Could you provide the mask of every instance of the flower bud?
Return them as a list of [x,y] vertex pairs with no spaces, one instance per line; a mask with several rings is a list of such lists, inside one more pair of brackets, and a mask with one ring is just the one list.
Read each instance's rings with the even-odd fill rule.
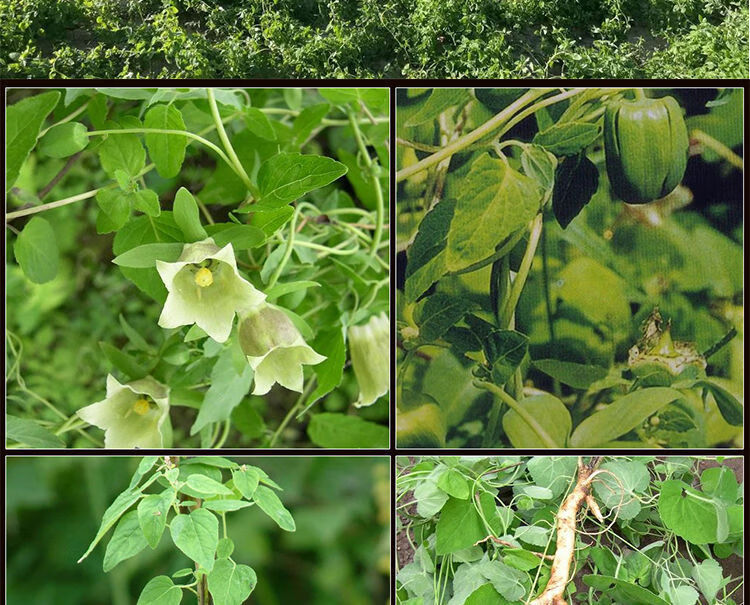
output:
[[359,326],[351,326],[348,331],[349,348],[352,365],[360,390],[360,394],[355,406],[360,407],[372,405],[380,397],[388,392],[390,376],[390,340],[389,335],[390,323],[386,314],[382,314],[371,317],[367,324]]
[[239,330],[239,334],[241,346],[246,355],[256,357],[264,355],[274,348],[288,346],[301,336],[298,330],[284,312],[267,304],[263,304],[249,311],[243,315]]
[[261,305],[245,311],[240,318],[239,331],[239,339],[241,347],[255,373],[255,385],[253,393],[259,396],[267,393],[274,384],[278,383],[291,390],[302,392],[304,378],[302,365],[316,365],[326,359],[307,345],[299,331],[286,314],[278,308],[262,303]]

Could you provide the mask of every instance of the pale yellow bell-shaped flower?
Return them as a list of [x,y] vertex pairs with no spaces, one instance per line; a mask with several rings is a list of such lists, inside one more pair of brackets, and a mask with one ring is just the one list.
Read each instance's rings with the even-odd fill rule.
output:
[[203,241],[186,244],[178,261],[174,262],[156,261],[156,267],[168,291],[168,295],[158,322],[161,327],[172,328],[195,323],[217,342],[225,342],[229,337],[236,312],[246,308],[252,308],[265,300],[265,295],[239,275],[232,245],[228,244],[220,249],[210,237]]
[[302,365],[314,365],[324,361],[327,357],[318,354],[305,342],[300,332],[285,313],[276,307],[264,303],[242,313],[239,325],[239,337],[241,347],[255,373],[253,394],[262,395],[268,392],[275,382],[291,390],[302,392],[304,379]]
[[108,375],[106,395],[105,399],[78,410],[77,415],[88,423],[105,430],[104,444],[106,448],[159,448],[171,446],[171,425],[169,417],[169,388],[150,377],[122,384],[112,375]]
[[390,377],[390,323],[386,314],[382,313],[371,317],[366,324],[358,326],[350,326],[348,330],[348,337],[349,351],[353,369],[360,389],[360,395],[354,406],[359,407],[372,405],[380,397],[388,392]]

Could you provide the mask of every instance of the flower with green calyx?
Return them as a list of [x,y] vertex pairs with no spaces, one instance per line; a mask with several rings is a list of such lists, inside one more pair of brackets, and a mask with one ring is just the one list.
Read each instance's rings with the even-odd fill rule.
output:
[[291,390],[302,392],[304,379],[302,365],[316,365],[327,358],[315,352],[304,340],[300,332],[285,313],[279,309],[265,303],[245,311],[240,317],[239,338],[241,347],[255,373],[253,394],[260,395],[266,394],[275,382]]
[[111,375],[107,375],[106,399],[77,410],[77,415],[90,424],[105,430],[105,448],[156,448],[169,447],[171,443],[171,423],[169,419],[169,388],[150,377],[122,384]]
[[371,317],[367,324],[359,326],[351,326],[348,330],[349,349],[353,369],[360,388],[360,395],[354,406],[359,407],[372,405],[376,400],[387,392],[389,388],[390,364],[390,340],[389,336],[390,324],[388,318],[384,312],[376,316]]
[[177,262],[156,261],[156,267],[168,291],[168,295],[158,323],[161,327],[172,328],[195,323],[217,342],[224,342],[228,339],[233,323],[235,312],[259,305],[266,296],[239,275],[232,245],[228,244],[220,249],[211,237],[202,241],[186,244]]

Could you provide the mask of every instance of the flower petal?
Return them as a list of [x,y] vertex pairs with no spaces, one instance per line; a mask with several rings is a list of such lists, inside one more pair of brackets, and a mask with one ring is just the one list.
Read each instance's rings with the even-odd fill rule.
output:
[[174,328],[195,323],[194,312],[185,299],[173,292],[169,292],[160,316],[158,321],[158,325],[164,328]]
[[362,407],[371,405],[389,390],[390,376],[390,353],[389,322],[385,312],[373,317],[366,324],[359,326],[351,326],[348,331],[350,355],[355,376],[360,388],[360,394],[358,400],[354,403],[355,407]]
[[[157,448],[164,447],[164,435],[171,433],[171,425],[169,421],[169,388],[150,377],[124,384],[120,384],[112,375],[107,376],[107,398],[78,410],[77,415],[90,424],[105,430],[104,444],[106,448]],[[155,403],[145,414],[140,414],[135,411],[135,403],[145,395],[151,397]]]

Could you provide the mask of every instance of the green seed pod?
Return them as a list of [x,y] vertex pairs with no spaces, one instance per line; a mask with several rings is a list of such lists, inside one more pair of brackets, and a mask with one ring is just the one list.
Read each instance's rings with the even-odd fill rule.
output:
[[605,111],[604,128],[604,138],[607,170],[613,193],[626,202],[634,204],[646,203],[666,196],[680,183],[686,168],[689,144],[687,131],[680,107],[673,97],[655,99],[646,98],[633,101],[624,101],[609,105]]

